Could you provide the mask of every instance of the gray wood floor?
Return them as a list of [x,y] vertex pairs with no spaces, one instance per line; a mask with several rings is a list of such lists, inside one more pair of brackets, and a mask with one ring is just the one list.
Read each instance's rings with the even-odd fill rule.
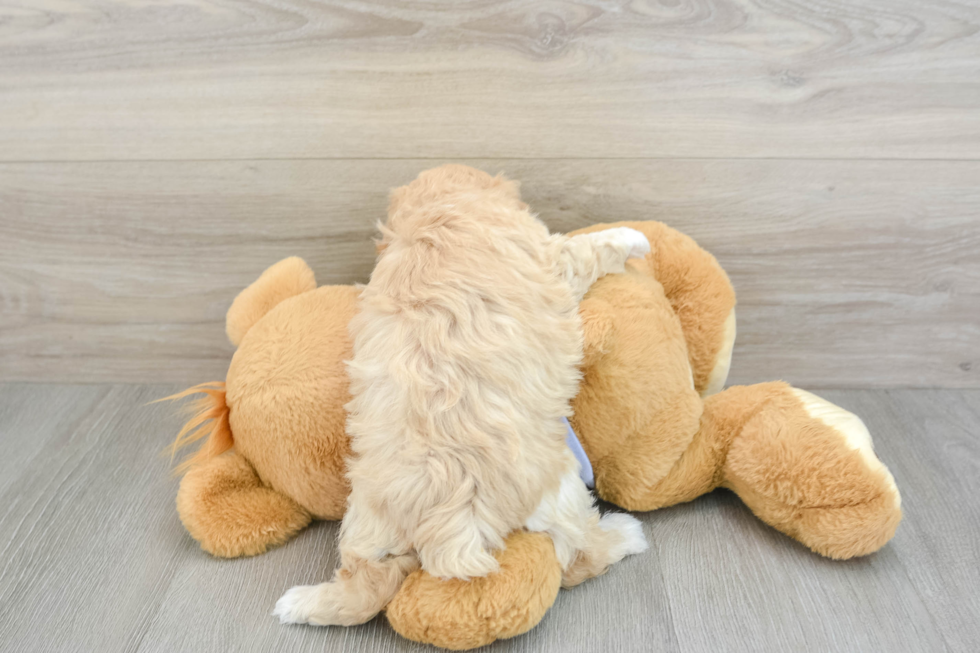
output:
[[[892,543],[875,555],[845,563],[824,560],[758,522],[731,493],[719,492],[686,505],[641,515],[652,549],[627,560],[604,576],[562,593],[542,623],[527,635],[492,646],[500,651],[648,651],[716,653],[720,651],[976,651],[980,636],[980,390],[823,390],[822,395],[863,417],[873,433],[879,455],[890,466],[903,493],[905,519]],[[168,405],[144,405],[175,388],[171,386],[4,384],[0,394],[0,649],[13,652],[86,651],[415,651],[425,649],[397,637],[382,617],[362,627],[341,630],[281,626],[268,614],[279,594],[292,584],[324,580],[335,563],[336,523],[318,523],[288,545],[257,558],[227,561],[208,557],[184,532],[173,509],[176,484],[159,452],[174,435],[179,419]]]

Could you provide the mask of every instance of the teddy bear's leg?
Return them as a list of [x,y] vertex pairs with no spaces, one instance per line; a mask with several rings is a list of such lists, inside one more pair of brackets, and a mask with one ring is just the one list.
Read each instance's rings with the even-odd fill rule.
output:
[[600,224],[573,232],[569,235],[588,233],[614,228],[628,227],[642,232],[649,240],[651,251],[644,258],[631,260],[627,265],[657,279],[663,287],[664,293],[679,318],[686,342],[695,388],[702,397],[719,392],[724,386],[728,374],[736,332],[735,307],[735,294],[728,276],[711,254],[703,249],[691,238],[659,222],[653,221]]
[[184,526],[205,551],[220,557],[232,557],[257,555],[272,547],[285,543],[310,522],[311,515],[289,498],[263,485],[253,469],[246,459],[232,450],[190,468],[181,482],[177,497],[177,509]]
[[842,559],[868,554],[881,548],[892,536],[901,518],[900,496],[890,473],[874,454],[867,430],[858,417],[816,396],[781,382],[732,387],[706,399],[698,433],[667,475],[645,490],[643,509],[653,509],[689,501],[720,486],[734,490],[759,518],[826,557]]
[[464,581],[458,579],[442,580],[421,570],[410,574],[387,608],[388,619],[395,630],[408,639],[457,650],[475,648],[528,631],[539,622],[553,603],[561,585],[569,587],[602,573],[612,564],[625,556],[645,550],[647,546],[640,523],[628,514],[608,514],[600,518],[592,497],[579,477],[574,465],[557,492],[544,500],[527,524],[528,532],[514,532],[506,539],[506,547],[494,552],[500,570],[485,576]]
[[732,388],[707,400],[701,429],[715,432],[718,443],[730,442],[721,471],[720,484],[735,491],[759,518],[826,557],[842,559],[868,554],[881,548],[892,537],[901,518],[900,496],[891,474],[875,455],[868,430],[858,417],[810,393],[793,388],[782,382]]
[[407,639],[455,650],[473,649],[525,633],[538,624],[556,599],[561,583],[562,573],[551,539],[546,534],[517,531],[507,538],[505,547],[494,554],[499,563],[499,571],[484,577],[464,581],[459,579],[443,580],[419,570],[410,574],[386,609],[387,618],[394,630]]

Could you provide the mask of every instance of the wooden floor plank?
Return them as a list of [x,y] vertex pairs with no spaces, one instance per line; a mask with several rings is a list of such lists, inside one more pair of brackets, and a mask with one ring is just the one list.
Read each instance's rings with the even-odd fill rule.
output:
[[[306,626],[282,626],[269,615],[276,601],[286,589],[297,584],[310,584],[326,581],[338,563],[336,548],[338,523],[318,523],[288,545],[256,558],[241,560],[216,560],[202,553],[192,553],[171,583],[160,610],[141,644],[140,653],[229,650],[260,653],[270,651],[334,651],[353,652],[438,650],[401,639],[381,616],[363,627],[325,629]],[[679,651],[670,622],[663,585],[650,561],[635,556],[582,588],[561,592],[553,609],[537,627],[525,636],[496,644],[491,650],[520,652],[590,650],[645,651],[650,646],[669,653]]]
[[79,160],[414,157],[589,157],[980,158],[979,3],[975,0],[746,1],[740,0],[611,3],[600,0],[484,3],[421,3],[284,0],[147,2],[136,0],[19,0],[0,8],[0,157],[4,160]]
[[721,650],[753,652],[806,651],[945,651],[942,635],[930,618],[928,607],[906,575],[896,542],[872,557],[844,562],[823,559],[757,520],[732,493],[719,492],[690,504],[647,515],[659,537],[656,541],[682,651],[698,653]]
[[876,449],[891,468],[903,493],[904,521],[896,538],[896,546],[909,579],[929,608],[932,618],[951,651],[974,651],[980,641],[980,591],[980,471],[980,391],[928,390],[924,391],[894,390],[883,395],[832,393],[829,397],[864,417],[876,438]]
[[[24,402],[22,410],[36,417],[36,428],[2,433],[4,447],[33,439],[45,442],[43,449],[25,464],[18,483],[7,488],[0,497],[0,643],[3,651],[135,651],[177,566],[192,547],[174,515],[173,500],[176,482],[168,476],[166,461],[158,455],[167,439],[173,438],[173,418],[163,406],[145,407],[146,402],[161,395],[161,387],[119,386],[97,388],[98,401],[92,401],[92,388],[64,386],[55,390],[55,401],[44,386],[2,386],[0,401],[6,411],[19,394],[35,395]],[[84,414],[67,421],[46,421],[45,414],[51,407],[76,402]]]
[[[731,381],[750,382],[780,378],[808,386],[980,386],[980,162],[724,161],[577,161],[469,160],[469,164],[522,179],[524,196],[554,230],[565,231],[600,221],[658,219],[694,237],[727,268],[739,296],[739,329]],[[322,284],[365,281],[372,267],[374,222],[385,214],[388,188],[404,183],[435,161],[291,161],[65,164],[0,164],[0,379],[195,383],[223,378],[232,350],[224,337],[223,317],[234,296],[272,263],[291,254],[307,258]]]
[[11,489],[20,487],[25,470],[45,464],[50,451],[59,447],[66,433],[70,433],[105,395],[105,389],[98,386],[38,385],[18,384],[5,386],[0,395],[0,442],[3,448],[3,454],[0,458],[0,495]]
[[[823,559],[758,521],[730,492],[719,492],[681,506],[640,515],[652,550],[618,564],[604,576],[562,593],[542,623],[528,634],[490,647],[488,651],[539,652],[582,650],[691,652],[816,650],[885,652],[972,651],[980,636],[980,565],[978,503],[980,390],[826,390],[822,395],[864,417],[874,437],[878,454],[890,466],[903,495],[904,520],[894,540],[877,554],[845,563]],[[122,651],[430,651],[398,637],[382,618],[350,630],[281,626],[268,614],[279,595],[290,585],[326,579],[336,562],[337,523],[317,523],[287,545],[256,558],[223,561],[204,554],[181,528],[173,506],[175,485],[157,451],[174,435],[181,419],[167,406],[143,404],[171,390],[170,386],[61,386],[0,384],[0,432],[6,449],[25,452],[24,443],[42,443],[20,459],[21,478],[0,494],[0,651]]]

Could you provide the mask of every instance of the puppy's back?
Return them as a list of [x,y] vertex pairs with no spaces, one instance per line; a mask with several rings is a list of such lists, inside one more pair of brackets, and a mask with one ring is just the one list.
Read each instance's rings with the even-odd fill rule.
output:
[[477,176],[475,184],[448,184],[445,193],[429,182],[395,209],[385,228],[378,264],[362,294],[362,309],[352,325],[354,358],[350,365],[352,398],[348,424],[355,456],[350,468],[351,481],[381,518],[394,523],[430,573],[451,578],[484,575],[497,567],[489,551],[500,546],[506,533],[521,526],[539,503],[544,492],[556,489],[563,469],[563,429],[559,418],[569,415],[569,402],[577,388],[581,344],[576,302],[557,270],[557,246],[545,227],[524,209],[512,188]]

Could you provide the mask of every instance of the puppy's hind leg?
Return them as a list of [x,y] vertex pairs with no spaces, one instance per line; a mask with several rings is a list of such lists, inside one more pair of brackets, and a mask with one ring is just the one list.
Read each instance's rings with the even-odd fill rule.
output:
[[488,516],[484,505],[475,495],[475,482],[467,477],[453,490],[452,495],[443,501],[437,509],[430,510],[416,528],[414,540],[422,568],[431,575],[446,579],[452,578],[465,579],[485,576],[499,570],[499,563],[491,552],[504,547],[503,538],[491,524],[492,518]]
[[407,575],[419,567],[418,560],[409,548],[400,542],[396,531],[386,522],[371,513],[370,509],[358,505],[353,494],[342,524],[340,543],[341,565],[330,582],[309,586],[296,586],[287,591],[277,602],[273,615],[279,617],[281,623],[307,623],[315,625],[342,625],[347,626],[365,623],[379,613],[393,598]]
[[645,551],[648,547],[640,522],[630,515],[623,513],[608,513],[592,524],[587,532],[585,545],[578,551],[576,557],[568,567],[563,568],[562,585],[567,588],[575,586],[588,579],[605,573],[611,565],[630,555]]
[[604,573],[609,567],[626,556],[645,551],[648,546],[639,521],[627,514],[611,513],[601,517],[591,495],[578,475],[576,462],[563,477],[559,491],[545,498],[525,525],[528,530],[548,533],[552,538],[557,556],[562,568],[562,585],[567,588]]
[[646,256],[651,250],[647,237],[640,231],[626,227],[618,227],[565,238],[560,255],[564,275],[572,287],[577,299],[581,299],[595,281],[606,274],[623,272],[626,260],[630,258],[640,258]]

